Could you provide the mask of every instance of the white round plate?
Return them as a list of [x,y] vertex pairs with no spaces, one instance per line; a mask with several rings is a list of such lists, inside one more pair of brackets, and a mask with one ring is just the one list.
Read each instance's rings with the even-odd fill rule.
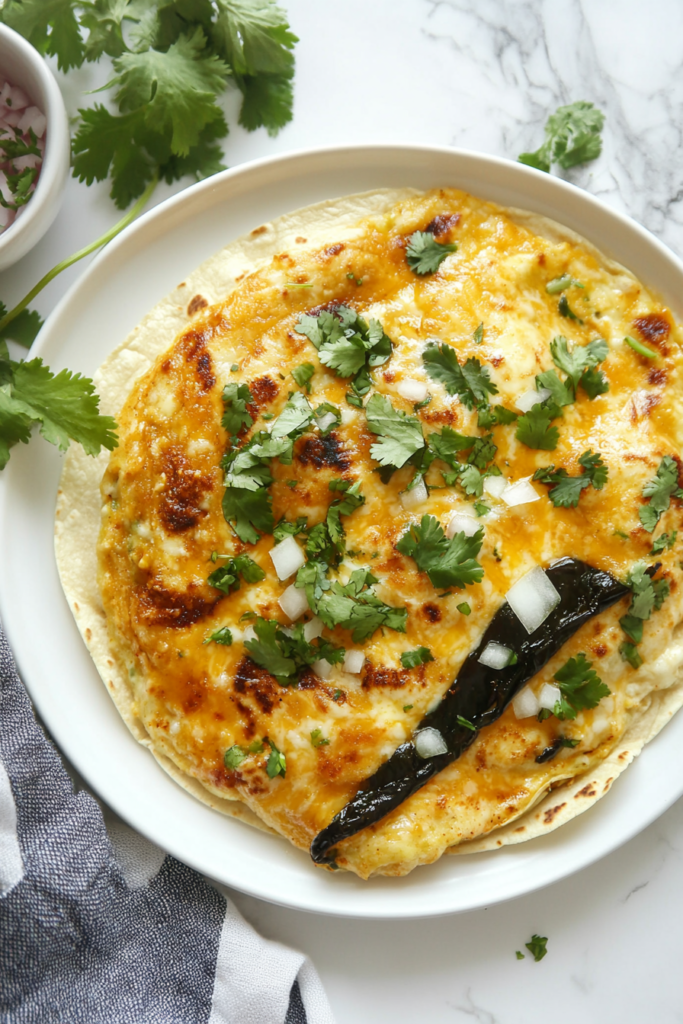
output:
[[[404,918],[464,911],[512,898],[553,882],[604,856],[648,825],[683,793],[683,716],[676,716],[596,807],[549,836],[494,853],[444,858],[401,879],[378,878],[364,883],[353,875],[316,870],[305,852],[205,807],[176,785],[128,732],[103,686],[76,627],[60,586],[53,550],[53,517],[61,460],[56,450],[36,437],[29,446],[15,446],[10,464],[0,477],[0,614],[31,697],[57,743],[94,790],[130,825],[176,857],[210,877],[265,900],[313,912],[371,918]],[[456,150],[405,146],[367,146],[302,152],[252,163],[216,175],[154,208],[109,245],[63,299],[42,330],[35,350],[56,370],[65,367],[91,375],[148,310],[204,260],[230,240],[279,215],[325,199],[381,187],[457,187],[500,204],[528,209],[558,220],[583,235],[655,289],[679,317],[683,283],[683,266],[665,247],[643,229],[605,207],[590,195],[556,178],[504,160]]]

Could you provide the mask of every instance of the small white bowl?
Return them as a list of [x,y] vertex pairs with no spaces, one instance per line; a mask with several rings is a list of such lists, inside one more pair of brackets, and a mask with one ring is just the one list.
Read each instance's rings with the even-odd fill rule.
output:
[[70,139],[67,115],[59,87],[44,59],[23,37],[0,23],[0,76],[5,77],[13,85],[21,87],[46,116],[47,121],[45,153],[40,175],[34,194],[13,224],[0,235],[0,271],[20,260],[41,239],[53,222],[59,209],[70,165]]

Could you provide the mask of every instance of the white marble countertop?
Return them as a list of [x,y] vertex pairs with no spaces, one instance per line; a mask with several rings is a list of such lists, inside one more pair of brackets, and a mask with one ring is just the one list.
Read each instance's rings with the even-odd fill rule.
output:
[[[587,98],[607,113],[601,159],[568,177],[643,224],[683,255],[683,172],[679,152],[683,122],[683,5],[673,0],[625,0],[617,7],[608,0],[326,0],[283,0],[298,36],[295,118],[276,139],[234,127],[226,143],[226,162],[233,165],[256,157],[317,145],[386,141],[452,145],[511,157],[541,144],[546,116],[560,104]],[[407,923],[350,921],[306,915],[235,894],[236,904],[264,934],[305,950],[317,965],[340,1024],[406,1024],[425,1019],[432,1024],[473,1020],[486,1024],[560,1024],[578,1019],[591,1022],[683,1021],[683,999],[678,974],[683,937],[678,911],[683,911],[683,801],[609,858],[560,883],[510,903],[463,915]],[[104,185],[87,188],[71,179],[59,219],[37,249],[0,277],[0,298],[10,306],[57,261],[92,240],[118,218]],[[90,67],[59,77],[70,109],[83,102],[82,93],[102,81]],[[54,281],[35,304],[46,315],[84,268],[78,265]],[[541,962],[517,961],[514,954],[535,931],[548,937],[548,956]],[[237,98],[232,94],[225,103],[234,124]],[[156,201],[179,189],[161,186]]]

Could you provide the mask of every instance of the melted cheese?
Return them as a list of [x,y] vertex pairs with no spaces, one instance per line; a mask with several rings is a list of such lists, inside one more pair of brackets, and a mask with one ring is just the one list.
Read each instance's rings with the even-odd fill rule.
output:
[[[681,401],[680,328],[649,292],[629,275],[606,265],[578,242],[552,241],[535,234],[498,208],[451,189],[411,198],[386,217],[367,221],[351,241],[279,255],[186,329],[133,391],[120,418],[120,441],[104,479],[100,586],[116,649],[128,669],[140,716],[156,748],[217,795],[246,802],[266,823],[304,849],[440,699],[510,588],[529,568],[571,554],[620,576],[649,551],[651,539],[637,520],[642,490],[664,455],[679,452]],[[293,328],[300,314],[334,299],[379,319],[395,346],[389,362],[373,372],[375,388],[408,414],[414,409],[397,391],[401,379],[425,381],[433,400],[419,412],[425,432],[449,426],[477,435],[476,416],[426,375],[420,354],[429,339],[453,345],[461,363],[472,355],[486,364],[507,408],[552,364],[548,343],[560,333],[577,345],[601,336],[611,349],[603,366],[611,389],[591,402],[583,392],[564,412],[556,451],[534,451],[515,440],[515,425],[494,427],[495,462],[512,482],[551,462],[577,474],[579,456],[589,448],[601,453],[610,470],[604,490],[586,489],[576,509],[553,508],[544,485],[535,484],[541,500],[512,509],[492,497],[480,560],[486,574],[481,584],[445,598],[393,546],[409,525],[426,512],[446,523],[453,511],[471,506],[456,487],[433,490],[423,505],[405,512],[399,499],[413,472],[399,469],[385,486],[368,451],[374,439],[361,412],[344,403],[348,384],[319,364],[314,347]],[[293,466],[272,465],[274,518],[308,516],[309,526],[322,520],[333,497],[328,480],[341,476],[361,481],[366,504],[344,520],[350,552],[342,571],[369,565],[380,580],[379,597],[409,610],[406,635],[384,629],[359,646],[342,630],[324,632],[336,644],[362,649],[367,661],[360,677],[336,667],[326,682],[310,674],[300,688],[284,688],[246,657],[239,620],[247,611],[288,623],[277,601],[292,580],[277,581],[269,555],[274,539],[265,535],[253,548],[238,541],[222,516],[222,389],[227,382],[249,383],[260,412],[253,430],[266,429],[262,414],[279,414],[294,386],[289,371],[304,361],[315,364],[311,400],[340,406],[343,421],[326,448],[313,430],[296,443]],[[337,863],[365,877],[375,872],[400,874],[512,819],[559,781],[578,775],[607,756],[660,677],[646,667],[669,644],[681,614],[679,555],[668,550],[661,556],[673,595],[645,627],[644,667],[636,674],[618,656],[625,602],[584,626],[531,684],[537,692],[569,657],[584,651],[613,693],[593,711],[583,712],[561,729],[581,742],[540,766],[534,759],[561,731],[556,719],[517,721],[510,706],[498,722],[483,730],[466,753],[384,820],[340,845]],[[449,235],[460,246],[432,276],[417,277],[405,263],[405,237],[442,214],[458,217]],[[267,577],[226,597],[206,584],[214,553],[249,553]],[[287,756],[287,776],[268,779],[265,770],[267,751],[249,756],[235,771],[223,767],[226,748],[269,736]],[[583,324],[563,318],[545,284],[567,272],[586,286],[566,293]],[[648,364],[623,343],[624,335],[638,333],[633,321],[654,326],[646,343],[659,345],[660,360]],[[403,670],[399,655],[420,645],[430,648],[435,660],[414,670]],[[203,642],[222,625],[234,630],[232,647]],[[673,530],[681,518],[676,498],[660,527]],[[329,744],[314,749],[309,734],[319,728]],[[484,323],[484,343],[477,345],[472,334]],[[467,599],[471,616],[456,610]],[[288,288],[288,282],[311,284],[311,288]],[[435,467],[427,480],[442,483]]]

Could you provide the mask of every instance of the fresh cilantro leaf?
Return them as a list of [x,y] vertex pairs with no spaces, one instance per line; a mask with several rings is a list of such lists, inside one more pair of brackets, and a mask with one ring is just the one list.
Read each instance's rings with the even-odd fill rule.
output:
[[445,426],[441,432],[434,431],[427,436],[427,445],[436,457],[452,466],[458,464],[457,454],[472,448],[480,439],[473,436],[463,435],[449,426]]
[[268,739],[270,750],[270,754],[266,766],[266,770],[268,777],[272,779],[280,775],[284,778],[286,774],[286,755],[280,751],[272,740]]
[[[26,348],[30,348],[44,322],[37,311],[25,309],[0,331],[0,340],[11,340]],[[0,301],[0,320],[6,315],[7,311],[4,305]]]
[[473,339],[476,344],[481,344],[483,340],[484,332],[484,326],[481,322],[476,329],[473,334]]
[[477,438],[470,453],[467,458],[467,462],[481,470],[484,470],[488,464],[494,457],[498,447],[493,443],[491,433],[482,437]]
[[[609,352],[609,347],[603,339],[597,339],[590,342],[585,346],[576,346],[570,351],[566,338],[560,335],[554,338],[550,346],[552,358],[558,368],[567,373],[570,379],[575,393],[586,371],[595,367],[606,359]],[[609,389],[605,379],[601,378],[602,390],[597,391],[596,395]],[[595,382],[597,378],[593,375],[589,380],[589,388],[595,391]],[[589,393],[589,397],[596,397]]]
[[580,379],[580,384],[588,396],[591,401],[600,395],[609,392],[609,383],[606,378],[603,371],[593,368],[585,370]]
[[253,425],[254,420],[247,408],[247,404],[253,404],[254,399],[247,384],[240,384],[230,383],[224,387],[222,398],[224,406],[224,413],[221,423],[231,436],[237,436],[243,428],[248,429]]
[[557,427],[551,425],[552,420],[558,415],[559,411],[558,407],[554,405],[548,405],[544,402],[534,406],[526,413],[517,420],[516,438],[528,447],[543,450],[552,450],[556,448],[559,437],[559,431]]
[[607,481],[608,469],[599,454],[593,454],[590,449],[581,455],[578,461],[584,471],[578,476],[570,476],[564,468],[556,470],[553,465],[537,469],[532,478],[551,486],[549,497],[555,507],[577,507],[582,490],[592,485],[598,490],[602,489]]
[[293,523],[283,518],[275,525],[273,532],[273,536],[276,543],[280,542],[288,536],[295,537],[307,531],[307,517],[298,517]]
[[2,20],[8,25],[27,39],[42,53],[46,53],[57,57],[59,70],[66,71],[72,67],[77,68],[83,64],[84,48],[75,8],[81,5],[74,0],[24,0],[20,3],[15,0],[2,8]]
[[40,431],[43,437],[64,451],[68,448],[70,440],[79,442],[88,455],[97,455],[103,447],[109,451],[117,446],[115,421],[111,417],[99,415],[99,400],[91,380],[64,369],[55,376],[39,357],[29,361],[9,362],[13,377],[4,403],[6,412],[9,398],[13,399],[15,411],[41,424]]
[[311,744],[315,749],[328,745],[330,741],[322,735],[322,731],[319,727],[310,732]]
[[287,437],[294,438],[298,436],[311,424],[313,417],[313,409],[304,395],[300,392],[295,392],[285,405],[282,412],[273,423],[269,433],[272,438],[280,438]]
[[105,53],[111,57],[119,57],[126,48],[122,32],[122,23],[129,9],[129,0],[96,0],[85,8],[80,17],[81,25],[88,30],[88,37],[85,46],[85,60],[90,61],[96,61]]
[[216,0],[219,13],[213,31],[212,40],[221,56],[230,64],[237,76],[278,75],[289,75],[294,67],[291,51],[299,39],[290,30],[285,11],[272,0]]
[[231,645],[233,641],[232,631],[227,627],[221,627],[204,640],[203,643],[206,644],[213,642],[223,645]]
[[572,386],[562,381],[554,370],[549,370],[537,375],[536,378],[536,389],[545,388],[551,392],[550,397],[553,403],[561,408],[573,403],[575,399],[575,394]]
[[421,571],[425,571],[433,585],[440,589],[454,587],[461,589],[468,585],[481,582],[485,571],[475,559],[483,544],[484,532],[481,528],[470,538],[463,533],[456,534],[451,540],[447,540],[441,524],[434,516],[424,515],[419,525],[413,524],[397,543],[396,548],[399,552],[413,558]]
[[135,198],[140,195],[151,180],[155,170],[154,161],[141,140],[147,136],[142,112],[138,111],[120,116],[112,115],[103,105],[96,105],[92,108],[79,110],[81,121],[72,143],[74,176],[88,184],[106,179],[111,169],[112,177],[111,196],[118,207],[124,209]]
[[359,642],[368,638],[382,625],[400,632],[406,632],[407,610],[386,605],[374,593],[372,587],[378,580],[366,569],[355,570],[344,587],[338,582],[331,583],[326,577],[327,566],[323,563],[309,562],[298,571],[296,585],[305,588],[310,607],[329,628],[340,627],[352,631],[353,642]]
[[525,955],[520,951],[518,949],[515,953],[516,957],[517,960],[521,960],[525,959]]
[[383,466],[392,466],[400,469],[417,452],[425,446],[420,420],[399,410],[395,410],[388,399],[384,395],[376,394],[369,399],[366,408],[367,423],[370,430],[383,439],[371,446],[370,455]]
[[266,578],[266,574],[262,568],[248,556],[243,554],[230,559],[227,563],[213,571],[206,580],[209,585],[227,594],[240,589],[239,575],[246,582],[251,583],[258,582]]
[[406,258],[409,266],[416,274],[424,275],[436,272],[445,258],[458,249],[457,243],[439,243],[430,232],[415,231],[410,237],[406,249]]
[[564,317],[577,322],[582,325],[584,321],[570,308],[567,296],[562,294],[558,304],[558,312]]
[[604,124],[604,114],[590,102],[578,101],[572,104],[558,107],[555,113],[550,116],[545,127],[545,141],[537,151],[519,154],[518,161],[549,173],[553,162],[565,169],[596,159],[600,155],[602,144],[600,134]]
[[340,377],[356,376],[354,383],[354,393],[361,396],[369,390],[371,382],[367,374],[367,369],[384,364],[391,355],[392,344],[378,320],[366,321],[350,308],[342,305],[331,311],[325,310],[316,317],[305,314],[301,316],[294,330],[307,336],[317,349],[321,363],[335,370]]
[[293,74],[273,75],[263,73],[256,76],[246,76],[238,83],[243,93],[243,100],[239,118],[240,125],[249,131],[253,131],[262,126],[266,128],[270,137],[274,135],[291,120],[293,109],[293,91],[291,81]]
[[654,555],[660,553],[666,549],[669,549],[673,547],[675,543],[677,535],[677,531],[675,529],[671,534],[663,533],[653,541],[649,554]]
[[[627,614],[621,617],[620,624],[624,633],[634,646],[642,642],[644,621],[649,619],[653,610],[659,610],[671,590],[667,579],[652,580],[644,562],[638,562],[631,569],[625,581],[632,591],[632,599]],[[626,649],[621,652],[623,657],[635,667],[636,657],[630,649],[630,645],[626,645]],[[641,660],[638,654],[637,659],[640,665]]]
[[306,389],[307,394],[311,394],[311,387],[310,382],[315,372],[315,368],[312,363],[305,362],[296,367],[291,371],[291,375],[297,384],[301,387]]
[[518,414],[506,408],[500,404],[490,405],[481,405],[478,410],[477,426],[483,429],[489,429],[497,424],[508,425],[514,422],[518,419]]
[[228,487],[225,492],[222,501],[222,508],[224,516],[227,522],[231,523],[238,537],[246,543],[256,544],[260,538],[260,533],[271,533],[273,529],[273,519],[270,495],[265,488],[257,491],[236,487]]
[[245,641],[244,645],[253,661],[274,676],[281,685],[286,686],[295,683],[301,671],[323,658],[334,664],[344,659],[345,649],[333,647],[329,642],[319,639],[309,644],[304,637],[304,625],[299,622],[286,632],[277,621],[257,618],[254,622],[255,639]]
[[553,713],[562,720],[575,718],[579,710],[595,708],[602,698],[609,696],[611,691],[603,682],[587,660],[584,653],[580,653],[574,658],[570,658],[566,663],[554,676],[560,690],[561,698],[556,704]]
[[31,434],[32,418],[25,412],[23,403],[15,401],[11,393],[11,384],[0,385],[0,471],[4,468],[10,457],[10,447],[19,442],[28,443]]
[[239,745],[235,744],[225,751],[224,758],[225,767],[231,770],[235,769],[247,758],[247,752]]
[[401,663],[404,668],[411,669],[427,662],[434,661],[433,655],[429,649],[420,645],[417,649],[410,651],[403,652],[401,655]]
[[525,946],[532,954],[536,963],[543,959],[547,952],[547,937],[542,937],[534,933],[529,943],[526,943]]
[[623,642],[619,648],[619,652],[623,660],[627,661],[631,666],[632,668],[637,669],[642,665],[643,661],[636,647],[633,643]]
[[489,371],[475,358],[469,358],[462,367],[458,362],[454,349],[446,343],[442,344],[429,343],[425,349],[422,356],[426,371],[433,379],[443,384],[448,394],[452,395],[457,394],[464,405],[469,409],[479,405],[488,403],[488,394],[498,394],[498,387],[490,380]]
[[653,532],[664,511],[668,510],[672,495],[679,498],[683,497],[683,490],[678,485],[678,463],[670,456],[663,456],[654,478],[646,483],[642,492],[644,497],[650,497],[649,503],[640,507],[639,512],[640,521],[647,532]]

